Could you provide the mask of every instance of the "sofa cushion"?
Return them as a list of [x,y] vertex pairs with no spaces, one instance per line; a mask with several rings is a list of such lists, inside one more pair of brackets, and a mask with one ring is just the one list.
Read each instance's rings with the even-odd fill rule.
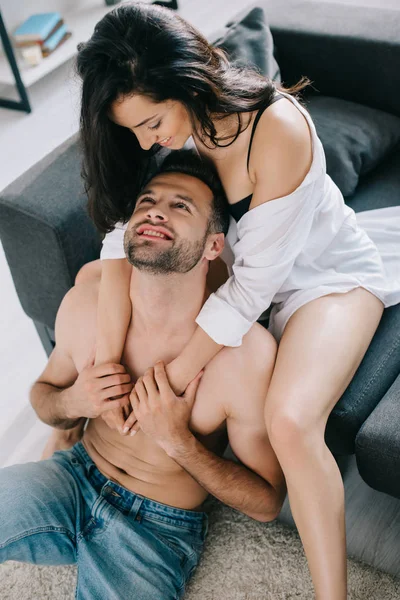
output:
[[329,416],[325,435],[326,443],[335,455],[344,455],[354,453],[356,436],[364,422],[374,410],[399,375],[400,365],[400,305],[395,305],[385,309],[377,330],[351,382]]
[[233,63],[238,66],[255,66],[260,73],[269,77],[280,84],[280,72],[278,64],[274,56],[274,45],[272,35],[268,26],[265,20],[265,14],[262,8],[256,7],[244,14],[240,13],[235,19],[227,24],[227,30],[222,35],[212,42],[214,46],[224,49]]
[[400,387],[400,374],[372,413],[360,429],[356,439],[356,455],[359,472],[368,485],[377,490],[400,499],[400,480],[399,476],[400,466],[400,413],[399,409]]
[[307,107],[312,117],[325,151],[327,166],[327,171],[339,188],[344,196],[350,196],[354,193],[359,181],[360,176],[364,175],[371,171],[389,155],[400,142],[400,118],[391,114],[356,103],[336,98],[324,96],[310,96],[307,102]]
[[388,159],[384,161],[374,170],[361,178],[358,186],[354,195],[346,198],[346,202],[355,212],[371,210],[392,206],[396,206],[400,205],[400,146],[396,151],[392,153]]

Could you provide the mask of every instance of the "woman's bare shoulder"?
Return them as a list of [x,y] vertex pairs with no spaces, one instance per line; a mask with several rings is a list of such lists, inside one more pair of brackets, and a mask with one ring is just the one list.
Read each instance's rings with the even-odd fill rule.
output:
[[251,150],[249,166],[250,176],[255,183],[252,204],[252,208],[264,202],[290,194],[301,184],[311,167],[312,161],[312,136],[310,128],[305,117],[295,104],[285,98],[269,107],[262,115],[257,125]]

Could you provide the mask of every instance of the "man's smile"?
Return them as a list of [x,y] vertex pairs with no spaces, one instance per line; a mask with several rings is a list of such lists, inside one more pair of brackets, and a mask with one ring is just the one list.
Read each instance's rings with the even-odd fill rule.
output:
[[149,225],[150,224],[142,224],[137,228],[136,233],[141,237],[145,237],[146,239],[150,238],[154,239],[154,238],[167,240],[168,241],[172,241],[173,237],[170,232],[166,229],[162,227]]

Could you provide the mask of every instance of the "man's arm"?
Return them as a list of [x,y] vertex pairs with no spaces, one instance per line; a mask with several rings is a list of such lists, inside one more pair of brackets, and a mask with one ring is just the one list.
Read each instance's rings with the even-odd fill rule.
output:
[[[79,374],[70,352],[77,332],[77,313],[82,308],[80,301],[83,292],[81,283],[80,290],[74,288],[66,295],[58,311],[55,329],[56,345],[43,372],[32,387],[30,397],[31,403],[39,418],[45,423],[53,427],[66,430],[76,427],[83,419],[96,417],[103,412],[120,406],[126,399],[132,388],[130,377],[123,366],[111,363],[94,367],[94,352]],[[109,400],[111,397],[125,395],[118,400]]]
[[[201,443],[191,432],[188,425],[198,383],[198,377],[189,385],[183,397],[177,397],[170,386],[162,365],[158,364],[153,369],[149,369],[141,379],[140,377],[131,396],[131,403],[139,425],[143,432],[153,438],[155,442],[205,489],[223,502],[257,520],[270,521],[276,517],[282,505],[282,496],[273,485],[259,474],[242,465],[216,455],[204,447]],[[264,453],[259,462],[268,461],[268,457]],[[258,446],[258,450],[265,450],[265,446]]]
[[264,478],[243,465],[218,456],[204,447],[192,434],[187,440],[170,448],[166,453],[172,458],[194,478],[204,489],[222,502],[256,520],[266,522],[274,520],[279,513],[281,506],[280,500],[275,488]]

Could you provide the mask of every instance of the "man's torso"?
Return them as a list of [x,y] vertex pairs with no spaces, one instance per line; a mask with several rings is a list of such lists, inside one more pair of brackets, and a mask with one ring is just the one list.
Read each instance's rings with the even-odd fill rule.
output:
[[[207,492],[182,468],[161,449],[154,441],[139,430],[135,436],[124,436],[107,425],[102,418],[98,418],[89,420],[82,440],[86,450],[104,475],[134,492],[163,503],[186,509],[197,509],[207,497]],[[226,443],[226,433],[224,403],[240,380],[240,373],[230,374],[229,363],[231,353],[240,350],[226,348],[207,366],[199,386],[189,428],[206,447],[218,453],[222,453]],[[148,339],[134,335],[129,328],[122,362],[130,373],[133,382],[158,360],[164,360],[166,365],[179,354],[189,339],[192,332],[175,339]],[[96,310],[90,316],[86,315],[81,330],[77,332],[72,357],[78,371],[82,370],[95,342]]]

